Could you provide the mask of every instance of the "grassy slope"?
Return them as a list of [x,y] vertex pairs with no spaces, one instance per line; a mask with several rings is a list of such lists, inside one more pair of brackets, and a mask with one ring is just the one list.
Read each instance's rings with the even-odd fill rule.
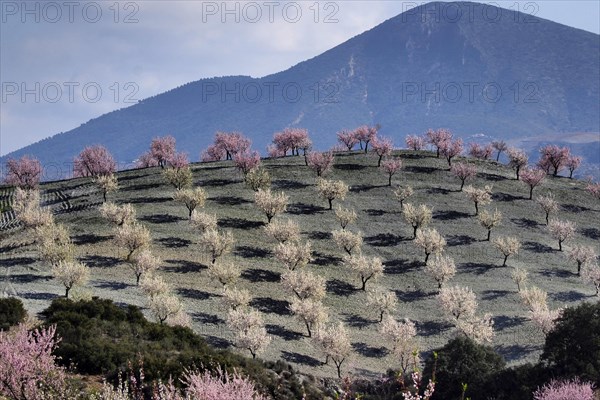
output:
[[[520,305],[515,285],[510,279],[510,267],[521,266],[529,270],[531,283],[548,291],[552,308],[592,300],[593,288],[585,285],[574,273],[577,267],[557,251],[557,244],[545,231],[543,213],[537,204],[524,198],[529,193],[526,185],[513,179],[514,172],[496,163],[481,162],[475,185],[494,184],[494,202],[486,208],[497,207],[503,214],[503,224],[491,235],[517,235],[524,245],[518,257],[510,259],[506,268],[500,267],[502,259],[490,243],[482,241],[486,233],[473,216],[474,207],[458,189],[459,181],[451,176],[444,160],[433,158],[430,153],[400,153],[406,166],[393,183],[413,186],[415,194],[409,202],[428,204],[434,208],[433,226],[441,232],[448,242],[447,252],[455,258],[459,272],[450,283],[469,286],[476,292],[481,312],[489,312],[494,316],[496,335],[492,345],[513,364],[536,360],[544,338],[526,319],[526,310]],[[444,321],[436,300],[437,284],[423,273],[423,254],[411,243],[412,228],[405,223],[386,177],[375,167],[377,159],[354,153],[337,156],[335,169],[329,178],[342,179],[352,186],[344,204],[357,210],[360,219],[349,229],[362,231],[365,238],[364,253],[382,257],[386,263],[385,274],[378,284],[396,292],[401,304],[396,317],[416,320],[423,350],[428,351],[443,344],[457,332]],[[263,357],[270,359],[284,358],[305,371],[320,376],[333,376],[334,367],[320,364],[322,358],[304,335],[304,327],[287,310],[286,295],[278,282],[282,268],[269,254],[274,244],[261,233],[265,217],[252,205],[253,192],[244,186],[230,162],[194,165],[194,183],[205,188],[209,196],[205,210],[218,215],[221,228],[232,230],[237,246],[230,257],[245,268],[239,286],[250,290],[254,298],[252,304],[264,313],[273,342]],[[359,281],[340,266],[342,254],[334,245],[329,232],[337,227],[334,215],[315,194],[315,179],[300,157],[265,161],[276,189],[287,192],[291,202],[285,217],[299,221],[303,237],[313,242],[315,261],[307,267],[327,278],[328,284],[326,303],[334,320],[338,318],[350,325],[355,353],[350,365],[358,374],[369,375],[381,373],[395,364],[377,330],[376,317],[366,306],[366,293],[354,290]],[[119,173],[120,190],[110,198],[120,203],[134,202],[140,220],[153,232],[153,249],[163,260],[161,271],[181,297],[194,322],[194,329],[215,345],[228,346],[232,337],[223,321],[225,314],[219,302],[220,287],[206,276],[205,266],[208,262],[187,222],[187,209],[171,200],[172,188],[163,183],[159,168]],[[42,188],[57,209],[65,208],[56,220],[69,225],[80,256],[93,269],[89,286],[94,295],[143,306],[144,298],[135,286],[134,275],[118,258],[125,255],[111,244],[111,227],[101,218],[96,208],[102,197],[86,179],[45,184]],[[2,264],[11,265],[11,283],[30,311],[36,312],[46,307],[51,299],[64,293],[63,288],[51,279],[47,267],[38,262],[34,247],[23,231],[12,231],[2,239]],[[584,182],[550,177],[533,193],[554,192],[560,205],[560,217],[577,223],[576,239],[566,244],[566,248],[576,242],[597,246],[600,235],[600,206],[584,190]],[[68,198],[58,198],[56,190]]]

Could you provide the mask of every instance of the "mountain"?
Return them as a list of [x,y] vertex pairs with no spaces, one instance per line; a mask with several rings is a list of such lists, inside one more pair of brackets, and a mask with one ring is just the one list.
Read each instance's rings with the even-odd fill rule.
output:
[[600,36],[522,13],[477,3],[436,3],[423,5],[399,15],[314,58],[281,72],[258,79],[242,76],[201,79],[139,102],[133,106],[103,115],[67,132],[56,135],[7,155],[1,161],[29,153],[59,171],[69,170],[65,166],[86,145],[102,143],[124,164],[130,163],[145,150],[153,137],[168,134],[176,136],[178,148],[189,152],[191,160],[196,160],[218,130],[238,130],[252,138],[256,149],[264,151],[274,132],[288,126],[308,127],[318,149],[335,144],[337,130],[364,124],[382,124],[382,134],[392,136],[400,146],[406,134],[421,133],[429,128],[446,127],[466,139],[487,140],[491,137],[504,139],[516,144],[534,137],[543,139],[556,135],[567,142],[571,134],[591,133],[583,144],[600,147]]

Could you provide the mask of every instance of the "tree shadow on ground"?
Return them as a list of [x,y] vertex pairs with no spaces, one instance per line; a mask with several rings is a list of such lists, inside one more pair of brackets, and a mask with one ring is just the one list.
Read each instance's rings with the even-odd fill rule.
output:
[[404,291],[398,290],[394,290],[395,293],[398,299],[403,302],[409,302],[421,300],[431,296],[437,295],[437,291],[435,292],[427,292],[422,289],[415,290],[408,290]]
[[384,347],[376,347],[370,346],[363,342],[355,342],[351,344],[354,351],[365,357],[370,358],[382,358],[389,354],[389,350]]
[[176,291],[180,296],[189,298],[197,300],[207,300],[209,299],[214,295],[210,293],[200,290],[188,288],[177,288]]
[[485,300],[496,300],[496,299],[504,297],[512,293],[511,291],[505,290],[486,290],[482,292],[482,299]]
[[431,194],[436,194],[447,195],[455,191],[449,189],[438,187],[434,188],[428,188],[426,191],[426,193]]
[[213,201],[218,204],[222,205],[235,206],[250,203],[252,202],[248,200],[240,197],[234,196],[217,196],[219,197],[214,197],[207,199]]
[[401,236],[388,233],[382,233],[377,235],[369,236],[364,238],[364,242],[372,246],[377,247],[387,247],[396,246],[402,242],[410,239],[404,238]]
[[310,356],[294,352],[282,351],[282,357],[285,361],[296,364],[309,366],[312,367],[316,367],[322,365],[322,362]]
[[504,202],[512,202],[518,200],[526,200],[527,198],[523,196],[516,196],[511,194],[500,192],[496,192],[492,194],[492,199],[493,201]]
[[319,214],[324,212],[328,210],[323,207],[299,202],[291,204],[287,207],[287,213],[294,215],[310,215]]
[[304,336],[298,332],[292,331],[280,325],[274,324],[267,324],[266,326],[267,332],[272,335],[278,336],[287,341],[299,340]]
[[128,186],[119,189],[119,191],[126,192],[132,191],[135,192],[147,190],[155,189],[161,186],[161,184],[159,183],[148,183],[146,184],[140,184]]
[[189,247],[192,243],[193,242],[189,240],[176,237],[164,237],[166,238],[162,238],[155,240],[165,247],[170,248],[180,248]]
[[458,269],[462,272],[470,273],[474,273],[477,275],[482,275],[493,269],[498,268],[498,266],[493,264],[486,263],[466,262],[468,263],[463,263],[458,266]]
[[521,228],[535,228],[541,225],[541,224],[536,221],[530,219],[524,218],[511,218],[511,221],[516,225]]
[[369,191],[375,189],[386,187],[388,186],[386,185],[355,185],[351,186],[349,191],[355,193],[359,193]]
[[525,250],[531,251],[537,253],[551,253],[558,252],[558,250],[546,245],[535,242],[529,241],[525,242],[523,242],[522,247]]
[[242,229],[245,230],[256,229],[266,225],[266,223],[262,221],[252,221],[244,219],[238,218],[223,218],[218,220],[218,226],[222,228]]
[[428,320],[430,321],[416,321],[416,325],[417,331],[419,336],[422,336],[426,337],[431,336],[438,335],[452,328],[452,324],[448,322],[444,321]]
[[207,343],[216,348],[221,349],[226,349],[232,347],[233,345],[231,341],[216,336],[210,335],[205,335],[203,336]]
[[220,187],[240,183],[236,180],[226,179],[210,179],[208,180],[200,181],[198,185],[198,186],[209,187]]
[[336,265],[342,262],[344,260],[340,257],[339,257],[332,255],[328,255],[323,253],[317,252],[313,252],[314,259],[310,264],[322,266],[331,265]]
[[373,320],[365,318],[357,314],[345,313],[340,314],[344,317],[343,320],[349,326],[361,329],[373,324],[377,324],[378,320],[373,319]]
[[489,181],[493,181],[495,182],[507,180],[508,178],[496,174],[484,173],[478,173],[477,176]]
[[137,218],[142,221],[154,224],[164,224],[173,223],[184,220],[184,218],[167,214],[156,214],[152,215],[148,215]]
[[110,236],[104,236],[92,234],[81,234],[77,235],[71,236],[71,239],[74,244],[77,245],[95,244],[107,241],[113,238]]
[[565,302],[570,302],[579,301],[588,298],[589,296],[573,290],[568,291],[564,291],[553,293],[548,294],[554,301]]
[[467,218],[471,217],[471,215],[467,213],[455,211],[453,210],[446,210],[444,211],[434,211],[433,214],[433,219],[436,219],[442,221],[449,221],[458,219],[463,218]]
[[470,236],[466,235],[451,235],[446,238],[446,241],[449,247],[467,245],[478,242],[478,240]]
[[137,204],[146,204],[161,203],[170,201],[174,200],[170,197],[141,197],[137,198],[128,199],[126,203]]
[[332,293],[336,295],[341,296],[347,297],[356,292],[358,290],[354,286],[346,282],[337,279],[333,279],[326,282],[326,290],[328,293]]
[[115,257],[107,256],[89,255],[80,258],[80,261],[84,263],[91,268],[110,268],[118,265],[123,261],[120,259]]
[[225,323],[225,321],[214,314],[210,314],[201,312],[193,312],[195,313],[191,313],[191,317],[196,321],[200,322],[202,324],[206,324],[217,325]]
[[25,299],[34,300],[43,300],[48,301],[53,300],[60,297],[64,297],[64,296],[51,293],[35,292],[21,292],[23,293],[19,293],[19,296]]
[[536,346],[528,346],[516,344],[507,345],[502,344],[494,346],[494,350],[499,354],[507,361],[516,361],[527,357],[528,354],[537,350]]
[[134,286],[134,284],[130,284],[123,282],[119,282],[103,280],[99,280],[94,286],[100,289],[121,290],[123,290],[128,288]]
[[346,171],[357,171],[367,169],[367,166],[357,164],[347,163],[342,163],[338,164],[335,164],[333,168],[336,169]]
[[312,240],[328,240],[332,238],[332,236],[331,232],[317,231],[313,231],[308,233],[308,238]]
[[384,262],[384,274],[401,274],[416,270],[420,268],[422,264],[420,261],[411,261],[407,259],[396,259],[394,260],[389,260]]
[[280,180],[276,180],[272,182],[272,185],[274,189],[286,190],[290,190],[303,189],[308,187],[311,185],[297,181],[282,179]]
[[199,272],[204,269],[208,267],[200,263],[186,260],[165,260],[165,262],[173,266],[164,267],[164,270],[168,272],[179,273],[192,273]]
[[584,206],[582,206],[571,204],[562,204],[560,207],[566,211],[574,213],[578,213],[588,211],[592,211],[591,209]]
[[430,174],[434,173],[439,170],[437,168],[421,166],[407,166],[402,169],[406,172]]
[[271,271],[262,269],[255,268],[251,269],[244,270],[241,274],[241,278],[245,279],[252,283],[263,282],[279,282],[281,279],[281,274],[276,272]]
[[528,321],[528,319],[524,317],[518,316],[497,315],[493,317],[494,329],[498,331],[502,331],[506,329],[522,325]]
[[372,217],[382,216],[386,214],[387,212],[387,211],[379,209],[366,209],[364,210],[363,210],[366,214]]
[[16,274],[12,275],[11,273],[9,282],[14,283],[23,284],[44,281],[51,281],[53,278],[50,276],[44,276],[29,274]]
[[546,268],[540,272],[540,274],[546,277],[551,277],[566,278],[573,277],[577,276],[577,274],[566,269],[562,268],[558,269],[554,269]]
[[594,228],[586,228],[581,230],[582,235],[595,240],[600,240],[600,229]]
[[265,297],[257,297],[250,302],[250,306],[251,306],[264,313],[272,314],[276,314],[282,316],[292,315],[292,314],[289,308],[290,304],[288,301],[282,300],[276,300],[271,298]]
[[248,246],[237,246],[234,252],[235,255],[246,258],[267,258],[271,256],[271,252],[269,250],[256,247]]
[[1,265],[5,267],[22,266],[30,265],[35,263],[36,261],[34,258],[30,257],[12,257],[10,258],[1,260]]

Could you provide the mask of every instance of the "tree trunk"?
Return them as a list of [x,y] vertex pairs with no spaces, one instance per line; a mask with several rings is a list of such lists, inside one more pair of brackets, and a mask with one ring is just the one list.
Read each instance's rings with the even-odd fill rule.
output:
[[307,155],[305,151],[304,156],[305,166],[306,166],[310,165],[308,163]]
[[529,199],[530,201],[532,198],[533,186],[530,186]]
[[438,290],[441,290],[443,282],[442,281],[438,281]]
[[136,285],[139,286],[140,279],[141,275],[141,273],[137,273],[139,274],[136,274]]
[[488,230],[487,235],[487,239],[485,240],[489,242],[490,240],[491,230]]
[[268,223],[269,225],[273,217],[272,215],[266,215],[268,220]]
[[519,177],[520,167],[517,167],[516,170],[516,180],[519,180],[520,176]]
[[336,364],[338,378],[341,378],[341,366],[344,360],[343,358],[340,362],[339,360],[339,362],[334,359],[335,366]]
[[465,180],[462,180],[461,183],[460,190],[458,191],[462,192],[463,191],[464,183],[465,185]]
[[554,167],[554,169],[553,176],[556,177],[558,173],[558,167]]
[[417,238],[416,237],[418,227],[417,226],[413,226],[413,239]]
[[496,162],[500,161],[499,160],[500,155],[501,151],[498,151],[496,159]]
[[368,147],[369,141],[367,141],[365,142],[365,146],[364,151],[366,155],[368,151]]
[[549,222],[549,212],[546,212],[546,218],[545,216],[546,224],[547,226]]
[[381,162],[383,157],[384,156],[380,155],[378,160],[378,164],[377,167],[380,167],[381,166]]
[[66,297],[68,300],[69,296],[69,292],[71,288],[72,287],[66,287],[65,295],[65,299]]
[[570,170],[569,179],[572,179],[572,177],[574,170]]
[[478,215],[478,202],[475,202],[475,204],[476,214],[474,215]]
[[437,151],[436,152],[436,157],[439,158],[440,158],[440,151],[439,147],[436,147]]
[[562,240],[559,240],[559,251],[562,251]]
[[392,176],[391,174],[389,175],[388,186],[390,186],[391,188],[392,184]]
[[503,267],[506,266],[507,258],[508,260],[509,255],[505,255],[503,265],[502,265]]
[[307,322],[305,322],[306,327],[308,332],[308,336],[309,338],[313,336],[312,335],[310,324]]
[[188,217],[191,218],[192,214],[194,209],[190,207],[188,207],[189,213],[188,212]]
[[103,199],[105,203],[107,201],[107,197],[105,196],[107,196],[107,192],[105,190],[103,193]]
[[329,205],[329,210],[332,210],[332,203],[333,199],[328,199]]
[[425,264],[427,264],[430,253],[426,252],[425,255],[426,253],[425,262],[424,260]]
[[381,323],[383,321],[384,311],[381,311],[380,314],[379,322]]
[[581,274],[581,268],[582,264],[579,260],[578,262],[578,266],[577,275],[580,276]]
[[371,278],[361,278],[362,284],[361,289],[362,291],[366,291],[366,285],[367,281]]

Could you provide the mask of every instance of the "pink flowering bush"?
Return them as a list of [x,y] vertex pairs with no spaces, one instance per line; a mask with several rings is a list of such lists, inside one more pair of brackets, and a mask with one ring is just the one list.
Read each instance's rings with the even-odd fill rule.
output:
[[105,147],[100,145],[86,147],[74,160],[74,165],[73,169],[74,177],[98,177],[113,174],[116,170],[116,163],[113,157]]
[[548,173],[552,173],[554,177],[557,176],[559,172],[565,168],[571,156],[569,148],[565,147],[561,148],[555,145],[547,145],[540,149],[540,154],[541,158],[538,162],[538,166],[542,169]]
[[424,138],[420,136],[412,135],[408,135],[405,140],[408,149],[416,151],[424,150],[426,145],[426,142]]
[[27,156],[24,156],[17,160],[13,159],[9,159],[6,164],[7,173],[4,179],[4,183],[23,189],[35,189],[39,184],[42,173],[42,168],[40,162],[35,158]]
[[593,386],[589,382],[582,382],[578,378],[568,381],[559,381],[553,380],[537,390],[533,395],[534,400],[594,400]]

